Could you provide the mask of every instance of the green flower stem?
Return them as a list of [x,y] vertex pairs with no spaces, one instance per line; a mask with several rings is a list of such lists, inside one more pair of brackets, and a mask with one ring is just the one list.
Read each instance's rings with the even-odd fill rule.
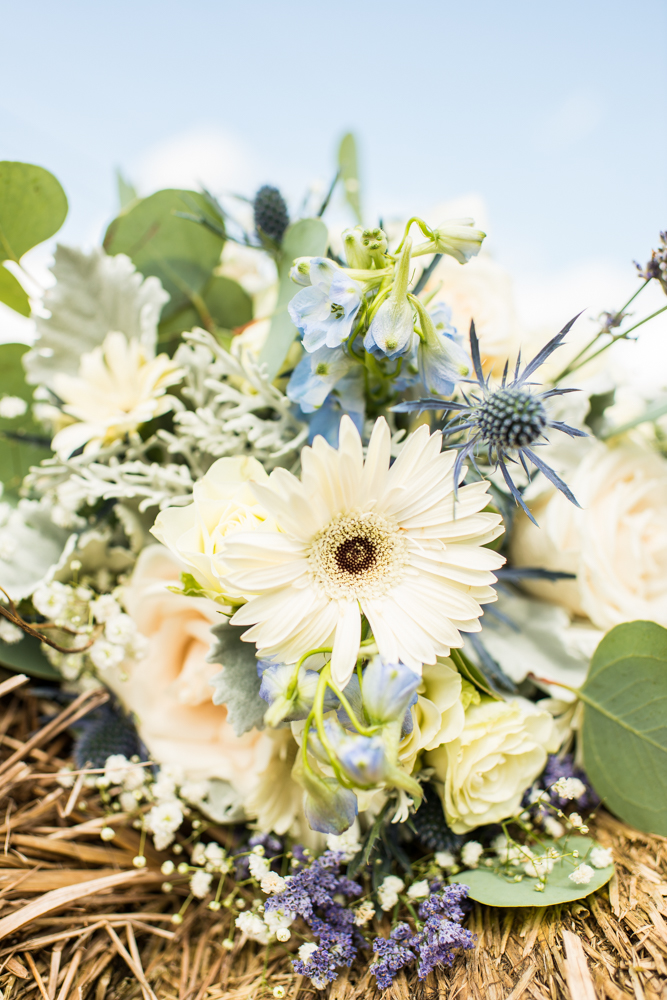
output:
[[[553,381],[553,385],[557,385],[562,379],[587,363],[591,358],[581,361],[580,360],[591,348],[595,346],[600,337],[604,335],[606,331],[602,330],[597,332],[591,341],[583,348],[575,356]],[[651,279],[646,279],[635,291],[627,301],[615,314],[617,316],[625,312],[628,307],[646,287],[649,283]],[[626,336],[631,331],[629,330],[613,338],[608,344],[614,343],[616,339],[621,339]]]
[[395,256],[399,255],[402,249],[410,229],[412,225],[416,223],[425,237],[430,241],[434,240],[434,235],[433,231],[423,220],[418,217],[411,217],[406,224],[403,238],[395,251]]
[[357,718],[348,700],[343,694],[333,683],[329,681],[328,686],[340,701],[354,727],[360,735],[367,736],[373,736],[381,727],[379,725],[368,727],[362,725]]
[[636,323],[625,331],[617,335],[613,335],[611,340],[606,344],[599,348],[596,352],[584,360],[581,365],[587,364],[610,347],[615,342],[622,339],[627,339],[628,335],[641,326],[667,310],[667,304],[648,316]]
[[369,327],[380,306],[383,303],[390,293],[392,289],[392,285],[387,285],[386,287],[380,290],[370,306],[368,310],[367,320],[367,324]]
[[330,667],[328,663],[321,670],[312,710],[307,717],[303,733],[302,752],[302,763],[305,771],[312,771],[308,762],[307,746],[310,727],[314,720],[319,738],[329,757],[337,779],[342,786],[348,788],[352,787],[342,773],[334,752],[324,730],[323,715],[323,706],[326,689],[330,675]]

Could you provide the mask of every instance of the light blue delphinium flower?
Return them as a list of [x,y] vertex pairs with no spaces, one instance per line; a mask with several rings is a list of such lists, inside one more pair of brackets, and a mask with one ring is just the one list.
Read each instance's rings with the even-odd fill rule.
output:
[[393,285],[388,297],[381,304],[372,320],[364,340],[364,349],[378,358],[394,359],[410,350],[415,335],[413,310],[408,301],[407,290],[410,276],[411,240],[406,237],[396,269]]
[[362,679],[362,697],[364,709],[369,721],[375,724],[384,724],[403,720],[408,707],[416,702],[417,698],[416,692],[421,680],[420,676],[401,663],[396,664],[384,663],[379,656],[373,659],[364,671]]
[[286,393],[289,399],[299,405],[304,413],[312,413],[322,405],[332,389],[348,373],[355,363],[341,347],[333,349],[325,346],[312,353],[304,355],[295,368],[287,387]]
[[362,434],[365,416],[364,374],[362,367],[357,365],[337,383],[335,389],[330,392],[322,406],[310,415],[309,444],[320,434],[334,448],[338,448],[340,423],[343,415],[347,414],[351,418],[360,434]]
[[337,348],[349,338],[361,303],[363,292],[362,286],[348,276],[346,272],[327,258],[315,257],[310,264],[310,285],[297,292],[289,304],[288,309],[291,319],[302,334],[304,348],[309,352],[313,352],[324,346]]
[[468,376],[472,369],[471,361],[463,348],[454,338],[456,331],[450,324],[451,312],[447,306],[441,305],[430,315],[419,301],[415,299],[420,319],[422,335],[418,347],[418,365],[420,378],[428,392],[445,396],[452,395],[457,383]]

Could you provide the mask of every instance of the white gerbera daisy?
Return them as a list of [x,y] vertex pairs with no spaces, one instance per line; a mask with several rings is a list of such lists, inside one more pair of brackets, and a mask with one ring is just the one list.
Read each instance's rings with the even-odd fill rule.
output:
[[86,451],[97,449],[136,430],[141,425],[178,406],[178,399],[165,393],[167,388],[181,380],[183,373],[165,353],[151,358],[137,339],[126,339],[123,333],[109,332],[102,345],[82,356],[78,377],[60,373],[54,379],[55,390],[63,401],[62,412],[77,422],[64,427],[55,435],[51,447],[65,458],[84,444]]
[[292,664],[312,648],[332,647],[332,675],[338,685],[345,685],[354,669],[360,645],[362,611],[369,623],[381,656],[388,662],[401,662],[416,671],[463,644],[459,631],[480,631],[481,604],[496,600],[492,570],[502,566],[503,557],[483,546],[503,532],[500,515],[481,512],[488,502],[486,481],[461,487],[455,500],[453,474],[456,451],[441,453],[441,435],[423,426],[413,433],[390,469],[390,430],[384,418],[377,419],[364,463],[360,436],[349,416],[340,423],[340,445],[336,451],[321,436],[302,452],[302,481],[281,467],[273,471],[267,484],[252,484],[253,493],[277,524],[278,532],[236,534],[228,542],[224,559],[231,570],[228,579],[238,592],[253,595],[231,620],[236,625],[253,625],[242,638],[256,643],[259,656]]

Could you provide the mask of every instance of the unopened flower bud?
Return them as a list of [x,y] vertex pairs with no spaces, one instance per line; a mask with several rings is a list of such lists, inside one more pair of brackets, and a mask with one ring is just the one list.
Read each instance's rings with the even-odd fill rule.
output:
[[146,865],[146,860],[145,856],[139,855],[134,857],[132,862],[134,867],[138,869],[143,869]]

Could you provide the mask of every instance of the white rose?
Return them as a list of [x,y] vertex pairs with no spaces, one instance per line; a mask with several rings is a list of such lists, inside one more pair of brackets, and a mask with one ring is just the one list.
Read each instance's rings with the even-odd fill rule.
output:
[[567,483],[583,508],[579,510],[556,491],[541,498],[532,508],[540,527],[536,529],[524,514],[517,517],[511,543],[512,560],[517,565],[529,565],[576,573],[576,580],[553,583],[526,580],[523,585],[536,595],[561,604],[574,614],[588,617],[598,629],[605,631],[622,622],[637,620],[651,620],[667,626],[667,461],[656,453],[631,444],[610,448],[600,444],[589,450]]
[[262,483],[268,480],[268,476],[261,464],[253,457],[236,456],[218,459],[200,481],[195,484],[193,492],[194,502],[188,506],[167,508],[159,513],[151,532],[165,545],[190,569],[197,580],[213,596],[219,595],[224,599],[226,592],[222,581],[228,572],[223,559],[227,538],[235,533],[252,531],[262,528],[275,531],[274,525],[257,501],[250,487],[250,482]]
[[107,669],[105,680],[135,718],[139,733],[155,761],[162,765],[159,787],[167,797],[183,781],[201,781],[215,778],[229,782],[243,801],[255,788],[260,773],[268,766],[273,750],[273,742],[267,734],[253,730],[238,738],[227,718],[226,707],[212,704],[213,689],[208,682],[211,676],[220,670],[220,664],[206,663],[211,641],[210,627],[221,619],[214,603],[205,599],[185,597],[166,589],[177,582],[180,566],[163,546],[154,545],[143,550],[139,557],[130,584],[124,590],[125,607],[139,630],[148,639],[146,656],[137,661],[126,659],[120,667]]
[[426,764],[435,768],[437,780],[444,784],[443,803],[448,824],[455,833],[466,833],[482,825],[499,822],[515,813],[525,791],[541,772],[546,764],[547,752],[556,748],[553,742],[554,727],[552,717],[525,699],[516,698],[508,701],[494,701],[487,699],[467,709],[464,730],[458,738],[426,755]]

